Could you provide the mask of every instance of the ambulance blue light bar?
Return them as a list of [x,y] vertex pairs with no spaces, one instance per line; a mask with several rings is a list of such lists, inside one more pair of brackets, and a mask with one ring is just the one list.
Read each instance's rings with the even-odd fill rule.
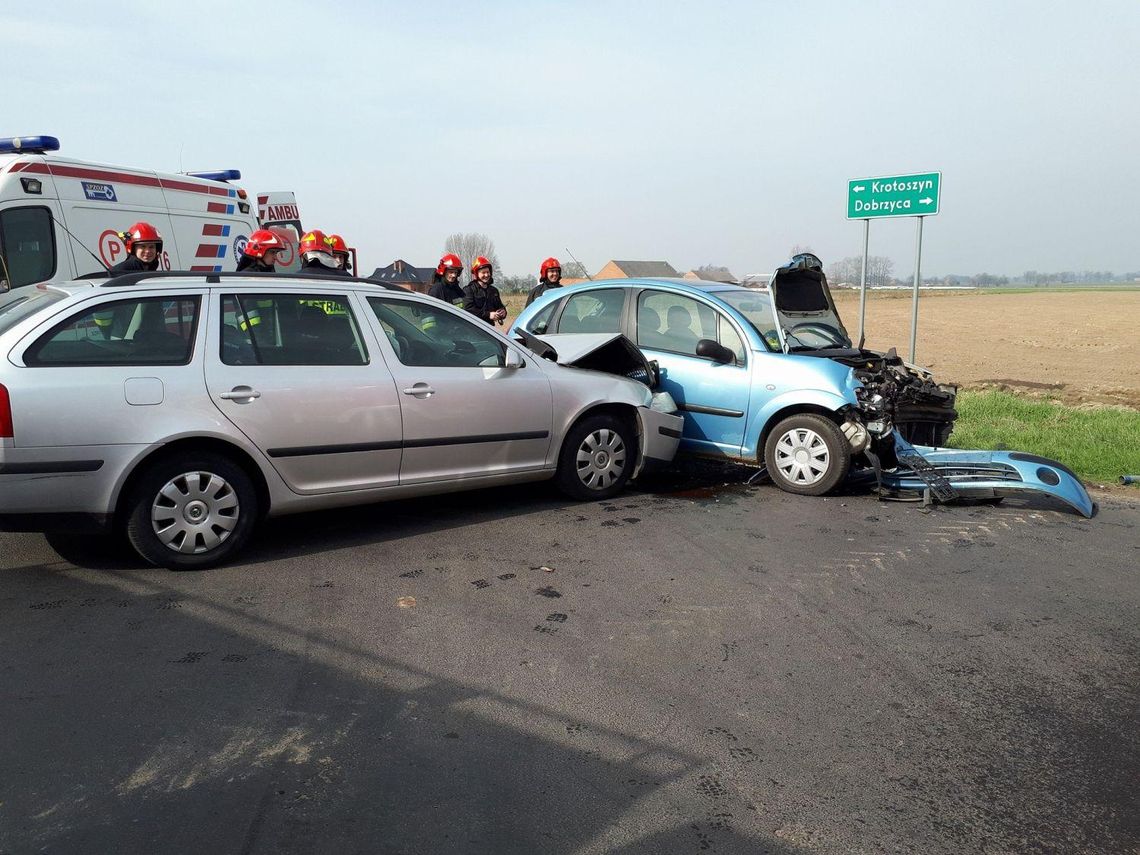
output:
[[190,172],[186,173],[188,176],[217,181],[224,181],[241,180],[241,175],[240,170],[234,169],[228,170]]
[[36,136],[30,136],[6,138],[0,138],[0,154],[41,153],[60,150],[60,141],[55,137],[43,135]]

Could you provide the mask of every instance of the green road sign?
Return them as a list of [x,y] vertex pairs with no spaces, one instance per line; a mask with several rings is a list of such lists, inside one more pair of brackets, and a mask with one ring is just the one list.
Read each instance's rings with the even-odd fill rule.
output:
[[847,219],[863,219],[908,216],[929,216],[938,214],[940,195],[941,172],[850,180],[848,186]]

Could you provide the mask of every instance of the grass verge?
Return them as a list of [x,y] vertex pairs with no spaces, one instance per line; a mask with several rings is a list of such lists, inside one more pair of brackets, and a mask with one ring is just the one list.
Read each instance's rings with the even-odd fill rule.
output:
[[1140,474],[1140,412],[1104,408],[1078,409],[1053,402],[1032,400],[1004,392],[992,391],[960,391],[957,402],[959,417],[950,441],[951,447],[993,450],[1015,450],[1033,453],[1064,463],[1086,481],[1115,484],[1122,474]]

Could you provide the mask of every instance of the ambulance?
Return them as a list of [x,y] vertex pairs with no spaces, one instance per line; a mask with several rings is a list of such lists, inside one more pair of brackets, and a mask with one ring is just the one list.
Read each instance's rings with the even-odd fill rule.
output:
[[0,138],[0,291],[32,283],[67,281],[78,277],[101,274],[127,256],[118,234],[140,220],[153,224],[164,238],[158,269],[214,272],[234,270],[248,236],[264,224],[285,238],[289,248],[279,257],[278,270],[299,270],[296,248],[302,227],[293,193],[266,194],[262,211],[276,215],[259,225],[258,214],[245,190],[230,183],[241,179],[239,170],[171,174],[81,161],[57,155],[59,140],[49,136]]

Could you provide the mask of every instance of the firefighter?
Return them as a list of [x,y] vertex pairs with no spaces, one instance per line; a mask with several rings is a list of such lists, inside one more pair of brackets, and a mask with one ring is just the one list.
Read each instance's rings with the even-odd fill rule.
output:
[[462,262],[458,256],[452,253],[448,253],[442,256],[433,276],[432,284],[428,293],[431,296],[461,308],[464,300],[464,292],[458,281],[462,270]]
[[463,308],[491,325],[504,324],[507,313],[499,291],[493,284],[492,264],[486,257],[478,256],[472,263],[471,270],[473,278],[463,291]]
[[157,270],[159,265],[159,257],[162,251],[163,243],[162,236],[154,226],[145,222],[136,222],[127,231],[117,234],[125,246],[128,257],[108,270],[111,275]]
[[540,272],[538,285],[530,291],[526,303],[527,307],[549,289],[560,287],[562,271],[558,259],[550,256],[540,264]]
[[348,276],[347,272],[337,267],[337,263],[332,251],[332,246],[327,236],[321,230],[313,230],[306,233],[301,239],[298,250],[302,259],[302,265],[301,272],[307,274]]
[[344,270],[347,274],[352,275],[351,254],[344,239],[340,235],[335,234],[327,236],[330,244],[333,256],[337,260],[339,269]]
[[242,256],[237,265],[237,270],[253,273],[275,273],[275,264],[278,252],[286,248],[285,242],[276,234],[270,230],[260,229],[251,234],[242,251]]

